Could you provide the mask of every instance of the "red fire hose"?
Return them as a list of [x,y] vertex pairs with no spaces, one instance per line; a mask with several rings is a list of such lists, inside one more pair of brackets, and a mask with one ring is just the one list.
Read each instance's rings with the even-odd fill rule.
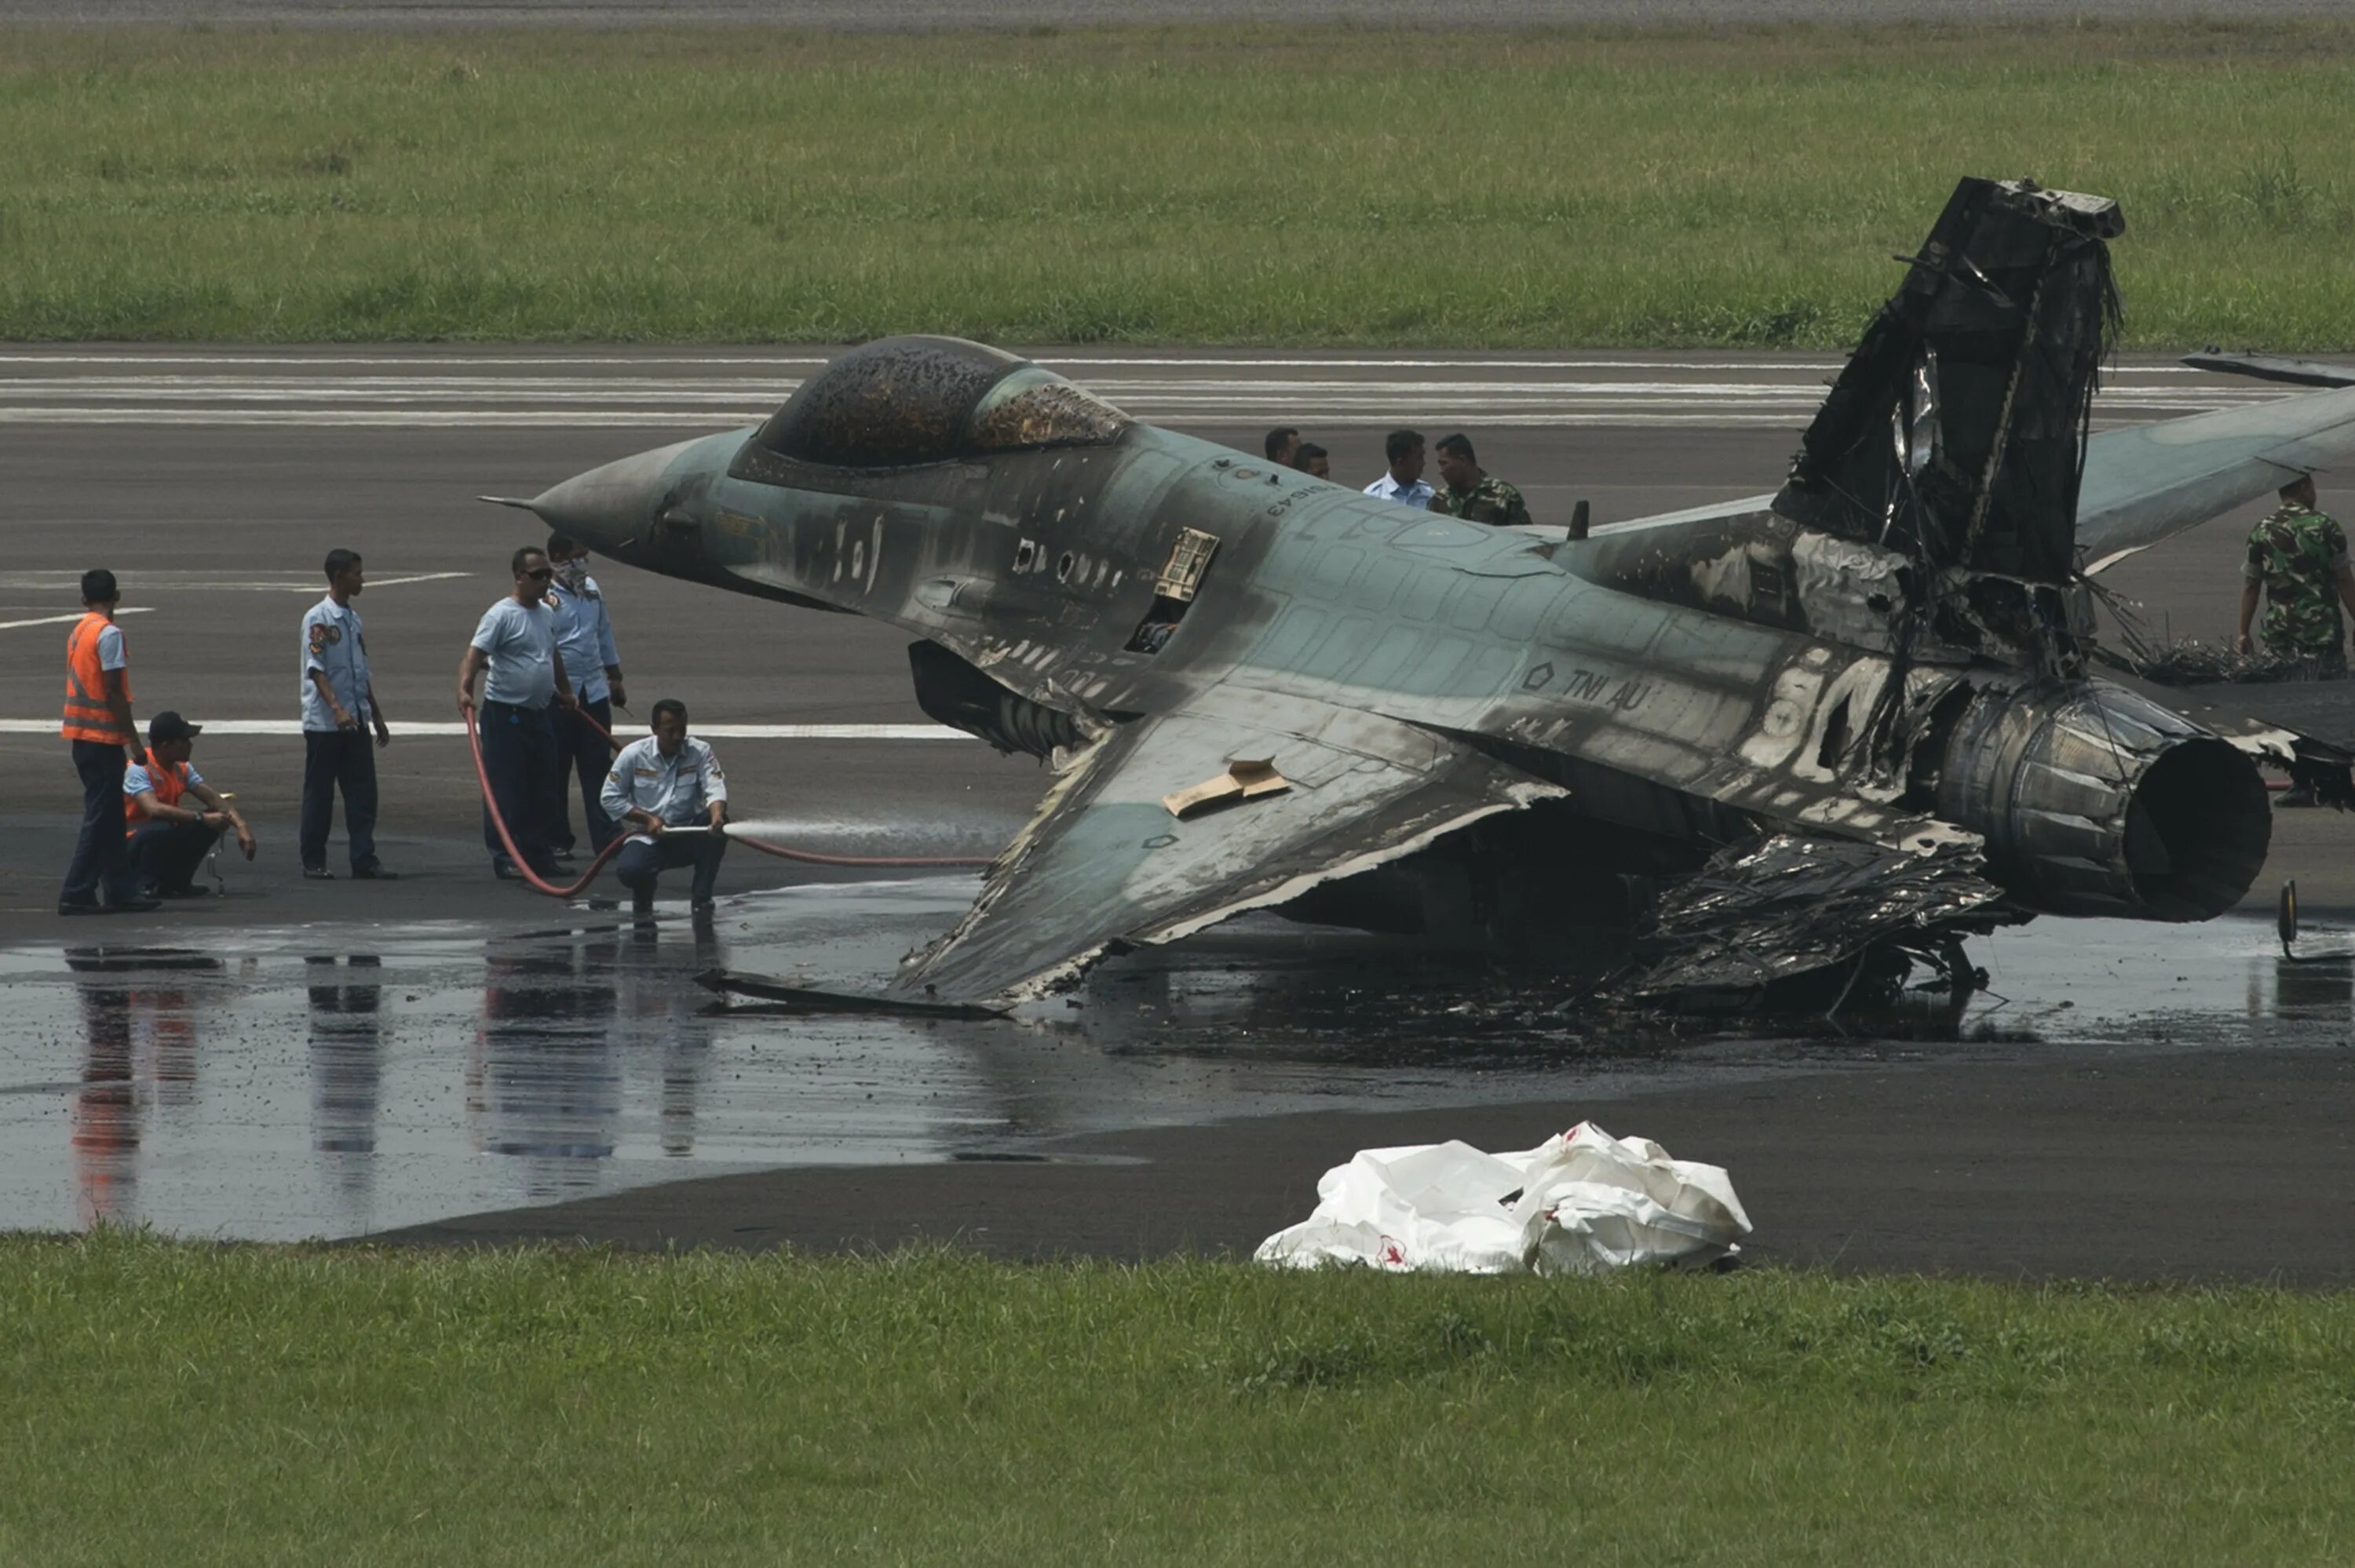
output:
[[[567,900],[583,892],[628,841],[629,833],[620,832],[584,870],[578,881],[569,886],[557,886],[537,874],[519,851],[499,810],[485,766],[474,707],[464,709],[469,745],[483,799],[501,843],[524,881],[537,892]],[[992,862],[986,857],[874,857],[835,855],[799,849],[730,832],[730,840],[774,857],[807,863],[851,867],[901,869],[988,866]],[[574,708],[573,715],[594,730],[617,752],[621,747],[613,736],[586,713]]]

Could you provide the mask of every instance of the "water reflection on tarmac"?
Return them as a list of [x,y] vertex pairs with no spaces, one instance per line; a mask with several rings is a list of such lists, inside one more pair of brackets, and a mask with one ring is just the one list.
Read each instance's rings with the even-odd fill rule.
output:
[[112,1220],[189,1234],[266,1238],[342,1235],[685,1177],[795,1164],[1024,1157],[1060,1134],[1296,1110],[1501,1102],[1920,1059],[2005,1061],[2124,1050],[2336,1048],[2349,1038],[2355,963],[2328,955],[2355,938],[2314,933],[2309,963],[2283,960],[2267,925],[2237,920],[2190,927],[2051,921],[1975,945],[1990,986],[1959,1012],[1932,997],[1899,1018],[1759,1035],[1713,1024],[1603,1021],[1529,980],[1261,917],[1105,966],[1075,999],[1039,1004],[1005,1022],[793,1016],[719,1001],[693,977],[719,967],[842,989],[876,989],[904,950],[948,925],[971,894],[969,882],[922,880],[796,889],[730,901],[711,933],[674,917],[645,931],[576,910],[538,932],[489,936],[467,923],[254,929],[196,948],[34,946],[0,953],[0,1227],[64,1230]]

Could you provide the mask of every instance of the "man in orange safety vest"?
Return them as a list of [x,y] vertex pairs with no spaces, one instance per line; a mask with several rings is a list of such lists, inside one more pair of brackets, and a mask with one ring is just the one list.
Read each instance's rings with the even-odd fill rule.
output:
[[129,763],[144,757],[133,725],[123,635],[114,618],[121,594],[112,572],[95,568],[81,576],[81,596],[86,612],[69,632],[62,735],[68,739],[83,788],[83,815],[76,848],[59,896],[59,912],[61,916],[153,910],[159,902],[139,889],[126,850],[124,778]]
[[257,843],[250,828],[233,806],[196,771],[190,760],[194,740],[202,731],[176,712],[165,711],[150,719],[146,759],[125,769],[123,787],[129,829],[129,856],[144,892],[167,900],[208,895],[193,882],[194,874],[225,832],[234,831],[238,846],[249,862],[256,856]]

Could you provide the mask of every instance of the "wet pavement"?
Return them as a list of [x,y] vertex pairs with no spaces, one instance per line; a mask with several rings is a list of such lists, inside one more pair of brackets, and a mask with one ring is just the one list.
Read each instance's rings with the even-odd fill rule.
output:
[[797,1015],[719,997],[695,977],[719,968],[850,991],[877,989],[901,954],[954,919],[971,882],[945,877],[772,890],[727,900],[714,929],[698,934],[675,908],[650,929],[577,908],[526,932],[459,920],[202,930],[184,945],[34,943],[0,952],[0,1227],[64,1231],[112,1220],[186,1235],[267,1239],[350,1236],[469,1214],[573,1202],[679,1180],[798,1167],[1124,1159],[1074,1149],[1085,1135],[1316,1113],[1331,1116],[1689,1093],[1815,1075],[1969,1067],[1997,1080],[2016,1070],[2225,1051],[2247,1059],[2344,1051],[2355,1006],[2354,936],[2311,930],[2289,963],[2267,922],[2235,918],[2190,928],[2103,921],[2045,922],[1973,944],[1988,985],[1959,1009],[1943,993],[1913,992],[1891,1010],[1738,1029],[1721,1022],[1628,1017],[1566,1001],[1561,981],[1376,939],[1252,916],[1182,945],[1114,959],[1078,993],[991,1021]]

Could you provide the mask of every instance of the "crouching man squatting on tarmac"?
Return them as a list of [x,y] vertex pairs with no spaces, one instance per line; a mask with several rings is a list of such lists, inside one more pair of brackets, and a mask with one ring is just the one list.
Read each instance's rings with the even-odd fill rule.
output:
[[256,856],[257,840],[243,817],[191,766],[192,744],[202,729],[167,710],[150,719],[145,760],[126,768],[123,788],[125,799],[127,853],[145,897],[184,898],[207,896],[207,890],[194,885],[194,874],[224,832],[233,830],[239,848],[249,862]]
[[[702,919],[711,913],[717,873],[726,850],[727,790],[723,773],[709,745],[687,735],[687,714],[683,703],[666,698],[653,705],[651,736],[627,746],[616,756],[602,790],[602,803],[607,815],[635,829],[613,865],[618,880],[632,890],[635,916],[651,916],[659,872],[691,863],[695,869],[690,889],[693,915]],[[698,828],[706,831],[672,834],[672,828]]]

